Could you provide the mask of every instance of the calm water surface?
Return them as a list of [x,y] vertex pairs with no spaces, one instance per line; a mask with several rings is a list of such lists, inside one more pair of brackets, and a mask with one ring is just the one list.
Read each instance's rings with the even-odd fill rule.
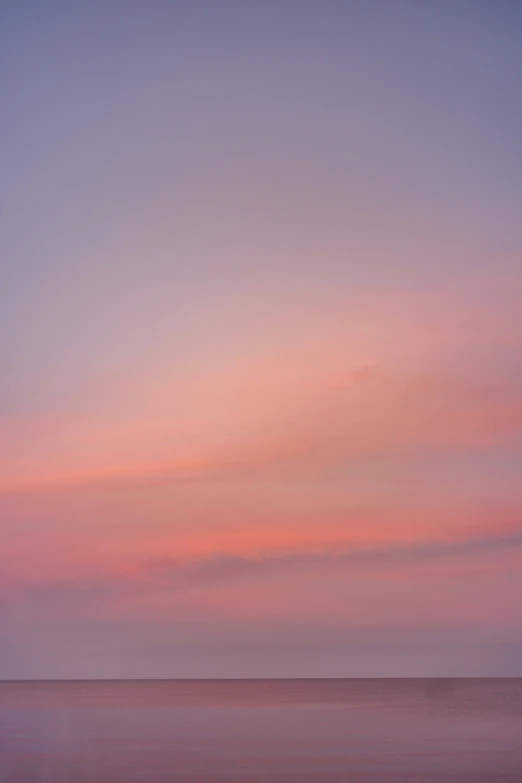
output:
[[522,783],[522,679],[496,679],[488,680],[245,680],[54,682],[0,683],[0,782],[5,783],[195,783],[436,783]]

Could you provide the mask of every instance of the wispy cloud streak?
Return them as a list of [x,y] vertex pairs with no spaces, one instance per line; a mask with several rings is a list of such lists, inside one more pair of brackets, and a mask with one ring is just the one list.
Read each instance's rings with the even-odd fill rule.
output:
[[433,540],[368,547],[352,548],[342,551],[309,552],[297,551],[290,553],[255,557],[220,555],[194,560],[159,559],[136,565],[129,572],[129,576],[119,575],[114,578],[55,581],[27,584],[11,594],[30,602],[61,609],[74,608],[80,610],[124,597],[130,598],[145,594],[186,591],[223,584],[236,585],[250,579],[261,579],[281,574],[301,572],[317,577],[328,568],[343,572],[378,571],[398,568],[402,570],[427,565],[433,562],[506,555],[514,551],[522,551],[522,530],[516,530],[497,535],[486,535],[457,539]]
[[382,546],[354,548],[338,552],[305,552],[257,557],[217,556],[190,562],[160,561],[148,565],[148,573],[157,577],[161,581],[174,587],[187,587],[237,579],[293,569],[302,569],[331,567],[344,569],[375,568],[391,566],[407,567],[444,559],[500,554],[516,549],[522,549],[522,530],[495,536],[484,536],[452,540],[434,540],[404,544],[391,544]]

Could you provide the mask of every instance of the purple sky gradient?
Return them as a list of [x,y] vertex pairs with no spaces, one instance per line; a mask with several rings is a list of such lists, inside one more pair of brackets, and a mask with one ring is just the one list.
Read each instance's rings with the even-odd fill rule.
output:
[[4,3],[0,36],[0,97],[3,110],[0,203],[0,678],[135,677],[521,675],[522,505],[522,197],[521,8],[508,0],[292,2],[65,2]]

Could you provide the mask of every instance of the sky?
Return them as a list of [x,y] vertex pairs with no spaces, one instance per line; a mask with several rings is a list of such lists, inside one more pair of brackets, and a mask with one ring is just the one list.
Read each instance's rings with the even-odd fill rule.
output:
[[522,222],[522,45],[522,7],[512,0],[251,0],[92,0],[88,2],[4,2],[0,10],[0,221],[0,678],[449,676],[522,675]]

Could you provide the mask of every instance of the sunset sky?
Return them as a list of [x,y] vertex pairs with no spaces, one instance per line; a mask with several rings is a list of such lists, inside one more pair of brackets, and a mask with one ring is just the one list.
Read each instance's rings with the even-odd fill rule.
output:
[[0,221],[0,678],[521,675],[522,667],[522,5],[510,0],[151,0],[19,1],[0,8]]

